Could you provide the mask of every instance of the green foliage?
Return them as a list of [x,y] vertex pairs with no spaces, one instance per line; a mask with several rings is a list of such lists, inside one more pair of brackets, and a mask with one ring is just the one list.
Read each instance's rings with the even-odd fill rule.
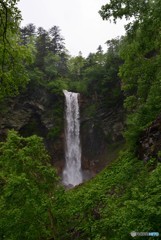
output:
[[62,95],[62,89],[68,89],[68,75],[67,62],[68,56],[65,49],[64,44],[64,40],[61,36],[59,27],[55,26],[47,31],[41,27],[37,28],[32,24],[27,25],[27,26],[20,29],[21,33],[21,42],[23,46],[28,47],[30,46],[34,56],[33,63],[28,66],[27,71],[31,81],[30,88],[37,88],[40,86],[48,89],[54,95],[58,95],[58,96]]
[[39,27],[36,34],[35,41],[36,53],[35,66],[45,73],[47,80],[48,81],[55,80],[57,76],[61,76],[65,74],[67,70],[67,62],[66,64],[67,58],[66,49],[65,49],[63,40],[65,40],[61,36],[59,27],[55,26],[54,26],[48,31],[47,31],[41,27]]
[[90,53],[86,59],[80,55],[74,58],[69,59],[68,63],[69,73],[69,89],[82,93],[90,98],[94,99],[95,102],[99,101],[101,107],[111,107],[116,104],[116,102],[120,99],[122,95],[121,90],[121,82],[118,76],[118,71],[119,67],[122,63],[119,54],[119,46],[121,42],[121,39],[114,39],[107,42],[108,46],[107,53],[103,53],[101,46],[100,45],[96,53]]
[[[12,44],[12,49],[9,50],[9,54],[8,52],[6,52],[5,57],[5,62],[3,58],[0,58],[0,63],[2,67],[0,71],[1,84],[0,91],[0,97],[3,98],[7,96],[10,96],[17,95],[21,89],[25,86],[29,79],[28,80],[28,75],[25,66],[27,61],[31,60],[31,55],[29,50],[25,47],[19,46],[16,39],[15,39],[8,45],[8,49],[10,48],[10,44]],[[1,46],[1,53],[3,52],[3,43]],[[11,62],[11,55],[13,59]],[[0,54],[2,56],[4,55]]]
[[0,144],[0,166],[1,172],[0,177],[1,187],[0,207],[1,211],[0,230],[2,239],[50,239],[56,235],[56,225],[54,211],[52,207],[57,196],[58,188],[58,179],[54,168],[50,165],[48,156],[43,144],[42,139],[36,136],[32,136],[27,138],[20,137],[16,132],[10,131],[8,134],[7,141]]
[[22,46],[20,44],[19,29],[18,29],[21,16],[19,11],[16,5],[18,1],[0,1],[0,23],[1,21],[0,30],[0,100],[6,97],[11,96],[17,95],[22,88],[26,85],[29,79],[27,74],[26,67],[32,60],[32,52],[30,47]]
[[[160,163],[156,169],[149,173],[145,166],[135,158],[133,156],[130,152],[124,152],[116,162],[112,164],[90,181],[82,186],[76,188],[66,193],[66,207],[64,211],[66,218],[65,225],[62,221],[60,228],[61,239],[108,239],[117,240],[132,239],[130,235],[130,231],[143,232],[156,231],[160,232],[161,230],[159,220],[161,216],[160,205],[160,200],[161,196],[159,191],[161,183],[160,173],[161,169]],[[64,216],[60,216],[63,220]]]
[[126,97],[124,103],[126,109],[128,114],[127,119],[127,125],[126,138],[128,143],[136,148],[136,143],[140,132],[148,126],[156,117],[160,112],[161,109],[160,100],[160,32],[161,18],[159,13],[160,5],[160,1],[130,1],[111,0],[109,3],[103,6],[100,12],[101,16],[105,19],[109,19],[112,17],[114,21],[121,17],[129,18],[134,17],[126,27],[126,34],[120,46],[120,55],[124,62],[119,69],[119,76],[122,80],[122,89]]
[[90,105],[86,107],[84,113],[87,118],[90,118],[95,116],[97,108],[98,107],[97,104],[90,104]]
[[58,124],[58,120],[57,119],[57,124],[54,128],[49,131],[48,136],[49,139],[55,140],[59,138],[61,133],[62,129],[59,123]]
[[73,57],[69,59],[68,63],[68,67],[70,75],[71,78],[75,81],[80,81],[82,78],[83,68],[85,63],[85,59],[82,56],[80,52],[79,56]]
[[123,95],[121,91],[121,80],[118,75],[119,69],[119,68],[122,64],[122,61],[120,57],[120,47],[122,44],[122,38],[118,38],[114,39],[110,40],[112,41],[107,41],[108,46],[108,50],[105,56],[105,68],[106,70],[102,80],[101,81],[100,91],[102,96],[102,102],[103,100],[105,106],[108,107],[112,107],[119,102],[121,102],[121,100],[123,97]]
[[45,63],[45,72],[48,77],[48,81],[52,81],[50,80],[55,79],[58,74],[58,68],[57,66],[60,60],[60,57],[58,55],[54,55],[51,53],[50,53],[45,57],[44,61],[45,61],[44,65]]
[[101,10],[99,12],[103,19],[110,19],[112,18],[115,23],[117,19],[121,19],[124,17],[127,19],[133,17],[137,19],[141,18],[149,9],[149,5],[154,3],[154,1],[150,1],[140,0],[136,2],[135,0],[130,1],[130,2],[127,0],[110,0],[110,2],[102,6]]
[[[55,127],[49,132],[48,137],[56,141],[62,132],[63,120],[63,89],[80,92],[86,95],[90,101],[86,105],[85,116],[89,118],[94,117],[99,109],[103,109],[106,114],[108,109],[122,103],[124,93],[124,106],[127,111],[127,128],[125,135],[129,149],[121,154],[119,158],[87,183],[65,192],[58,185],[58,179],[55,171],[49,162],[50,160],[45,150],[41,139],[36,136],[25,138],[21,137],[14,131],[9,132],[7,141],[0,144],[0,210],[0,234],[2,239],[67,239],[122,240],[131,240],[130,231],[143,232],[156,231],[161,232],[160,222],[161,216],[161,165],[155,158],[151,158],[146,166],[133,155],[137,149],[137,143],[141,133],[157,116],[161,110],[161,81],[160,28],[161,24],[160,1],[145,1],[111,0],[108,4],[104,5],[100,13],[104,20],[113,18],[114,22],[119,18],[125,17],[127,19],[134,18],[126,27],[126,34],[124,38],[107,41],[108,50],[104,54],[100,45],[96,53],[92,53],[86,58],[82,57],[81,53],[75,57],[69,57],[64,46],[64,40],[60,34],[60,30],[56,25],[48,31],[40,27],[37,32],[32,24],[21,30],[21,42],[18,33],[18,23],[20,19],[19,12],[15,6],[16,1],[0,1],[0,19],[4,24],[0,27],[1,39],[0,62],[1,66],[0,75],[1,84],[0,93],[1,98],[18,92],[26,83],[29,75],[31,82],[30,88],[42,85],[53,93],[57,103],[52,111],[55,117]],[[6,30],[6,10],[17,21],[9,22]],[[30,55],[34,55],[33,62],[29,67],[27,61],[32,60]],[[31,127],[36,127],[32,122]]]
[[[97,102],[101,94],[105,99],[105,95],[110,96],[111,102],[116,103],[121,95],[121,86],[126,98],[124,104],[127,110],[127,129],[125,134],[128,144],[128,151],[122,153],[117,161],[113,163],[89,182],[66,193],[66,206],[65,215],[67,220],[64,225],[60,225],[60,239],[107,239],[116,240],[133,239],[130,235],[130,231],[143,232],[156,231],[161,232],[160,224],[161,212],[160,206],[161,196],[160,192],[161,178],[160,179],[161,164],[154,158],[150,159],[146,166],[131,153],[136,152],[137,144],[140,134],[156,117],[161,112],[160,85],[160,27],[161,19],[159,14],[160,8],[160,1],[114,1],[112,0],[103,7],[101,13],[103,18],[106,19],[113,17],[114,21],[124,16],[127,18],[134,16],[134,21],[126,26],[127,32],[126,37],[117,42],[113,41],[110,43],[108,51],[105,55],[104,62],[99,61],[95,61],[98,54],[91,54],[86,60],[81,70],[81,77],[79,81],[86,80],[89,92],[93,94]],[[108,102],[104,99],[103,103],[109,107]],[[118,75],[118,70],[120,68]]]
[[[111,239],[115,240],[126,239],[133,239],[130,235],[131,231],[143,232],[156,231],[161,232],[160,223],[161,214],[160,203],[161,197],[160,190],[161,180],[160,176],[161,166],[155,159],[151,159],[146,166],[140,161],[130,152],[127,151],[122,154],[118,160],[93,179],[84,185],[66,193],[67,198],[68,220],[65,225],[66,233],[62,238],[69,239]],[[112,60],[118,60],[118,66],[122,65],[118,76],[122,78],[122,89],[126,97],[124,104],[128,112],[126,138],[133,152],[137,147],[136,143],[140,134],[156,117],[160,112],[161,108],[160,91],[160,44],[159,46],[160,36],[159,30],[161,21],[159,14],[160,5],[159,1],[124,1],[112,1],[104,6],[101,13],[103,18],[107,18],[113,17],[114,21],[118,18],[135,16],[136,20],[127,26],[127,35],[123,40],[116,52],[108,52],[108,61],[106,62],[109,70],[107,73],[107,78],[104,78],[105,84],[96,72],[98,66],[91,65],[95,62],[90,56],[90,64],[84,68],[84,76],[88,76],[91,82],[90,88],[91,92],[96,91],[97,93],[101,90],[100,82],[107,86],[112,80],[111,76],[116,73],[115,78],[117,74],[113,69]],[[124,63],[120,61],[118,53],[120,51]],[[114,92],[117,97],[117,87]],[[158,28],[154,27],[156,23]]]
[[60,138],[60,134],[63,132],[64,124],[64,105],[62,99],[62,93],[63,95],[62,91],[58,94],[61,94],[61,98],[57,100],[57,103],[55,103],[54,107],[52,111],[53,111],[54,119],[55,120],[54,123],[55,123],[54,126],[49,132],[47,136],[47,138],[54,140],[55,142]]
[[83,94],[87,94],[88,93],[87,90],[87,83],[84,81],[69,81],[69,85],[68,89],[70,89],[70,91],[82,93]]
[[68,79],[67,79],[60,78],[54,81],[50,81],[52,82],[48,83],[48,87],[52,93],[57,94],[55,95],[60,95],[64,94],[62,93],[65,88],[67,91],[68,87]]

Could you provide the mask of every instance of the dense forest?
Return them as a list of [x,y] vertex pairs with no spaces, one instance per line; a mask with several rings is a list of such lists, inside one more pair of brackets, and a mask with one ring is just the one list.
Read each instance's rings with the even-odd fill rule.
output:
[[[109,110],[114,109],[118,106],[123,109],[124,132],[123,132],[124,144],[119,147],[119,153],[109,162],[105,168],[88,181],[81,184],[72,189],[67,189],[62,185],[57,170],[52,164],[51,155],[45,145],[43,137],[34,121],[24,129],[20,131],[8,128],[7,132],[0,132],[1,139],[0,150],[0,239],[7,240],[44,240],[72,240],[77,239],[83,240],[87,239],[96,240],[127,240],[133,239],[130,233],[134,231],[142,233],[153,232],[161,232],[161,132],[161,35],[161,1],[157,0],[111,0],[98,11],[103,20],[116,22],[124,17],[128,20],[125,36],[107,41],[107,51],[104,53],[100,45],[95,53],[90,53],[85,59],[80,52],[75,58],[71,56],[65,46],[65,41],[58,26],[54,26],[47,30],[31,24],[20,28],[21,14],[17,6],[17,0],[0,0],[0,100],[1,116],[7,114],[13,102],[41,90],[46,91],[54,103],[54,108],[50,110],[54,117],[54,125],[44,137],[50,139],[58,145],[63,129],[63,89],[80,93],[85,100],[82,104],[84,111],[85,121],[89,120],[94,122],[97,126],[103,125],[108,116]],[[113,135],[110,140],[106,136],[104,144],[112,143]],[[159,237],[147,236],[139,239],[159,239]],[[4,129],[1,123],[0,130]]]

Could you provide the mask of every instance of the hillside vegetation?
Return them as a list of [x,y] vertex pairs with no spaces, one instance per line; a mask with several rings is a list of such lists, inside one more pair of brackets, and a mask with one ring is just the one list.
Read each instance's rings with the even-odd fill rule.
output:
[[[62,89],[66,89],[84,94],[90,103],[87,110],[87,118],[94,117],[97,110],[103,108],[105,112],[120,102],[124,101],[124,107],[126,114],[124,137],[125,135],[126,145],[117,158],[95,177],[89,181],[70,190],[65,190],[61,185],[54,168],[50,163],[50,159],[41,138],[37,136],[22,137],[15,131],[9,131],[6,141],[0,143],[0,238],[6,240],[34,239],[83,240],[87,239],[96,240],[123,240],[133,239],[130,232],[161,232],[161,165],[160,161],[161,153],[161,143],[160,125],[157,121],[157,131],[155,135],[149,135],[151,129],[156,129],[156,120],[161,111],[161,14],[161,0],[148,0],[130,1],[112,0],[101,8],[100,15],[105,20],[111,20],[115,22],[119,19],[124,17],[130,21],[126,26],[126,33],[123,37],[107,41],[107,53],[103,52],[100,45],[95,53],[90,53],[86,59],[80,54],[75,57],[69,55],[58,26],[53,26],[49,31],[39,27],[38,29],[32,24],[19,29],[20,14],[16,6],[16,1],[2,0],[0,4],[0,19],[2,23],[0,27],[0,80],[1,84],[0,89],[1,111],[7,111],[6,102],[12,97],[23,93],[25,88],[31,90],[41,87],[47,89],[57,97],[58,104],[54,110],[57,115],[56,123],[57,127],[49,134],[56,140],[62,129],[62,106],[61,102],[62,96]],[[139,153],[140,146],[144,140],[149,151],[148,158],[146,152]],[[159,237],[146,237],[146,239],[159,239]],[[157,149],[153,142],[158,142]]]

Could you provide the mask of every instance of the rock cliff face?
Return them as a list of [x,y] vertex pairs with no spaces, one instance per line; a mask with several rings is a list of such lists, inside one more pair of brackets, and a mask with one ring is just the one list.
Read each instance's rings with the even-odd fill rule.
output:
[[[46,89],[40,87],[29,87],[24,93],[17,97],[10,99],[1,105],[0,126],[0,134],[1,140],[5,140],[8,129],[14,129],[24,136],[29,136],[33,134],[43,137],[45,145],[51,156],[52,162],[57,169],[59,174],[61,174],[65,163],[64,156],[64,117],[63,113],[64,109],[64,96],[57,96],[51,93]],[[123,143],[122,130],[123,132],[123,121],[124,115],[122,105],[122,101],[115,105],[115,107],[107,110],[99,108],[96,110],[92,109],[90,100],[83,96],[80,97],[81,131],[82,159],[82,166],[85,178],[89,178],[101,170],[112,160],[116,157],[118,151]],[[58,129],[58,122],[60,127],[62,128]]]
[[[45,133],[49,128],[53,127],[53,117],[52,115],[48,116],[46,109],[49,108],[49,97],[46,92],[45,92],[40,89],[39,88],[37,92],[32,92],[31,95],[29,91],[20,96],[15,98],[11,99],[5,103],[5,110],[1,112],[0,120],[1,134],[4,132],[5,134],[5,130],[13,128],[18,131],[23,132],[28,128],[28,133],[26,132],[27,135],[30,134],[30,131],[34,130],[35,132],[40,131],[39,135],[45,135]],[[31,126],[35,124],[35,128],[31,129],[28,125],[31,123]]]
[[[29,136],[35,134],[41,137],[43,137],[45,145],[51,156],[53,164],[60,166],[58,168],[60,173],[63,163],[64,156],[63,149],[63,136],[61,133],[59,138],[56,139],[51,137],[52,130],[56,128],[56,119],[53,111],[57,108],[57,104],[59,101],[60,108],[63,108],[63,101],[53,94],[52,94],[47,90],[40,86],[38,87],[28,87],[27,91],[17,97],[7,100],[1,105],[0,124],[0,134],[1,140],[4,140],[6,136],[9,129],[13,129],[17,131],[24,136]],[[63,120],[63,114],[62,117]]]
[[[124,117],[123,102],[123,98],[112,108],[107,109],[99,107],[95,110],[91,111],[91,107],[93,103],[88,100],[82,97],[81,102],[81,132],[82,154],[82,165],[83,169],[88,171],[90,168],[90,175],[94,175],[104,168],[110,162],[116,158],[119,151],[124,145],[123,133],[124,125]],[[96,105],[95,100],[94,103]]]
[[141,135],[138,144],[138,157],[146,163],[150,161],[153,157],[157,161],[161,162],[161,115],[157,117],[157,118]]

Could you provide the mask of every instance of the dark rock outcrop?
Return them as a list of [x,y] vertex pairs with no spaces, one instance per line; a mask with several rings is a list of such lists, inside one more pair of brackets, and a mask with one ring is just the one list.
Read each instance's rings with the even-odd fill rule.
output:
[[117,157],[119,151],[124,144],[123,132],[124,126],[124,117],[123,102],[123,98],[112,108],[107,109],[99,107],[94,111],[92,112],[90,117],[89,111],[85,111],[93,104],[97,104],[95,102],[87,100],[82,95],[81,100],[81,133],[82,155],[82,166],[84,170],[90,170],[94,174],[98,172],[104,168],[110,162]]
[[138,146],[138,157],[146,163],[152,158],[154,158],[161,162],[161,115],[159,116],[158,116],[156,120],[143,132],[142,133],[139,139]]
[[34,91],[33,92],[33,88],[30,93],[30,89],[19,96],[8,100],[5,104],[7,108],[3,111],[1,111],[0,122],[0,126],[1,132],[2,134],[3,129],[8,129],[13,128],[18,131],[19,131],[33,119],[39,119],[39,124],[46,129],[50,129],[53,125],[53,117],[50,113],[50,117],[48,114],[48,111],[46,111],[50,106],[52,100],[50,95],[45,91],[44,90],[40,88]]
[[[58,101],[62,106],[59,107],[63,108],[63,101],[59,99],[56,95],[52,94],[45,88],[40,86],[38,87],[32,87],[28,86],[28,89],[22,94],[18,96],[5,101],[1,106],[0,123],[0,134],[1,140],[5,140],[5,138],[9,129],[13,129],[19,132],[21,135],[26,137],[35,134],[43,138],[47,149],[51,155],[52,161],[57,166],[60,171],[63,165],[64,153],[63,148],[64,150],[63,141],[63,134],[60,134],[59,139],[53,139],[50,137],[50,133],[56,126],[56,122],[55,120],[57,116],[54,115],[54,111],[57,106]],[[63,127],[62,130],[63,133]]]

